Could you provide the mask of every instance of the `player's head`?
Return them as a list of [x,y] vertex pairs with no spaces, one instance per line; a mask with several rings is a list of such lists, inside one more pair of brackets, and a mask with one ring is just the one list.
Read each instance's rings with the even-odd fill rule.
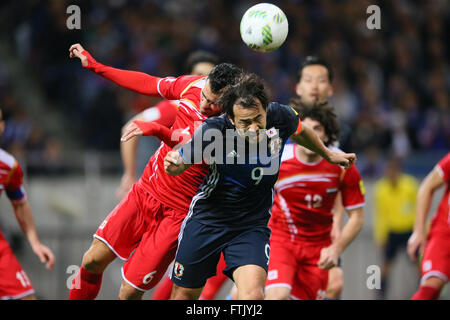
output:
[[218,104],[218,100],[222,92],[226,86],[231,85],[237,82],[242,73],[241,69],[234,65],[229,63],[222,63],[217,65],[212,69],[207,78],[206,84],[201,92],[200,108],[200,112],[208,117],[220,114],[222,111]]
[[[334,109],[328,102],[313,105],[305,104],[298,100],[294,101],[291,101],[291,105],[298,113],[304,124],[313,129],[326,146],[328,146],[338,141],[340,133],[340,129]],[[300,146],[301,150],[306,154],[313,154],[313,152],[306,148]]]
[[388,179],[394,183],[396,183],[397,180],[401,173],[402,169],[402,162],[401,158],[394,156],[392,156],[387,162],[385,166],[385,175]]
[[208,75],[214,66],[218,64],[219,60],[217,56],[207,51],[200,50],[194,52],[189,55],[186,61],[186,65],[185,67],[187,72],[192,75]]
[[299,80],[296,86],[296,94],[301,98],[303,103],[308,104],[321,103],[327,101],[332,96],[333,92],[332,82],[333,78],[333,71],[326,61],[317,56],[308,56],[302,64],[299,70]]
[[260,130],[265,129],[267,120],[268,95],[263,82],[256,74],[244,74],[237,83],[226,88],[219,102],[223,110],[239,133],[244,135],[251,142],[259,141],[260,137]]

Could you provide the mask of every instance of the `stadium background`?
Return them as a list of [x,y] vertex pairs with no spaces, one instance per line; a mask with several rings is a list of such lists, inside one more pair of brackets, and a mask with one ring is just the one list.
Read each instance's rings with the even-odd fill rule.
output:
[[[367,193],[366,218],[364,229],[343,255],[344,279],[343,299],[374,299],[375,293],[366,286],[368,266],[381,264],[379,248],[373,243],[373,182],[381,176],[386,159],[394,154],[405,159],[404,171],[421,179],[450,148],[450,115],[449,104],[450,80],[448,40],[450,5],[446,0],[416,1],[299,1],[270,1],[282,8],[289,20],[289,34],[284,46],[270,54],[253,53],[241,42],[238,23],[244,11],[257,1],[182,0],[34,1],[21,0],[0,2],[0,104],[7,125],[0,146],[14,155],[25,170],[26,187],[41,241],[54,251],[57,260],[53,271],[49,272],[41,265],[21,233],[6,197],[0,199],[0,226],[34,284],[39,299],[67,299],[67,280],[73,273],[73,266],[78,266],[96,228],[116,204],[115,190],[119,184],[122,169],[119,151],[120,128],[131,116],[160,100],[130,92],[83,69],[78,60],[69,59],[70,44],[81,43],[99,62],[120,68],[136,70],[160,76],[185,74],[184,60],[191,51],[202,49],[216,53],[222,60],[232,62],[263,77],[270,86],[272,98],[286,104],[293,95],[301,61],[309,54],[319,54],[329,61],[335,72],[333,102],[344,130],[341,148],[358,154],[358,166],[364,178]],[[418,280],[406,256],[402,254],[393,269],[389,299],[408,299],[415,290]],[[116,299],[121,280],[120,261],[115,261],[105,274],[99,299]],[[381,30],[368,30],[366,9],[373,3],[381,8]],[[77,4],[81,10],[81,30],[67,29],[67,6]],[[139,150],[141,171],[149,156],[144,141]],[[450,299],[448,287],[441,298]]]

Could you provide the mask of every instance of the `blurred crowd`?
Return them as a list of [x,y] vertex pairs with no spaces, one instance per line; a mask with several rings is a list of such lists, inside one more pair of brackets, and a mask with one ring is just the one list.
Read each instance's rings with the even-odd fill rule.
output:
[[[66,9],[72,2],[63,0],[43,1],[27,0],[0,3],[1,32],[13,49],[13,53],[34,77],[50,103],[48,108],[58,108],[68,121],[64,125],[83,148],[102,150],[117,150],[119,146],[120,127],[135,113],[156,103],[158,99],[141,96],[123,89],[81,68],[79,61],[69,60],[68,49],[72,43],[81,43],[98,61],[115,67],[140,71],[159,76],[185,74],[184,59],[190,52],[199,49],[208,50],[218,55],[224,61],[232,62],[263,77],[270,87],[272,98],[286,104],[294,94],[300,64],[307,55],[316,54],[326,59],[334,69],[334,95],[332,100],[344,129],[341,145],[344,150],[363,154],[369,161],[362,173],[377,175],[379,168],[370,166],[370,158],[375,163],[380,154],[388,153],[404,159],[414,151],[430,152],[450,149],[450,110],[449,105],[450,79],[448,42],[450,5],[446,0],[388,1],[334,1],[330,0],[310,1],[300,0],[270,1],[283,9],[289,20],[289,35],[284,45],[274,52],[263,54],[253,52],[242,43],[239,32],[239,22],[244,11],[258,1],[204,0],[133,0],[75,1],[81,10],[81,30],[68,30],[66,23],[68,16]],[[4,109],[7,122],[2,144],[6,148],[25,146],[32,156],[36,147],[51,153],[52,144],[39,127],[27,115],[26,106],[20,105],[20,97],[14,96],[8,83],[8,68],[0,62],[0,107]],[[369,30],[366,25],[367,7],[373,4],[379,5],[381,12],[381,29]]]

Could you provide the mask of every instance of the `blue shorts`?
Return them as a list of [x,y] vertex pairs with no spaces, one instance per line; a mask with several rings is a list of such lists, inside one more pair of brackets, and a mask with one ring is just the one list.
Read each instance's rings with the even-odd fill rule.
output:
[[172,281],[178,286],[186,288],[200,288],[204,286],[208,278],[216,275],[216,268],[222,251],[227,265],[223,273],[233,280],[232,274],[236,268],[246,265],[258,265],[267,271],[268,267],[270,251],[270,229],[265,226],[253,226],[243,229],[236,230],[235,228],[209,226],[190,218],[180,232],[177,252],[171,275]]

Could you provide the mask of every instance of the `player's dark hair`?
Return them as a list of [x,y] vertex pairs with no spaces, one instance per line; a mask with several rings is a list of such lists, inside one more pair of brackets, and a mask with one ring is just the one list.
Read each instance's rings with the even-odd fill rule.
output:
[[218,102],[224,113],[234,119],[233,105],[237,104],[246,108],[253,108],[257,106],[256,98],[260,101],[264,110],[267,110],[269,100],[267,91],[262,80],[256,74],[243,74],[242,76],[236,84],[228,86],[224,91]]
[[209,81],[211,90],[213,94],[219,94],[226,86],[235,84],[238,80],[242,74],[242,70],[233,64],[229,63],[222,63],[215,66],[211,71],[208,76]]
[[299,116],[302,120],[309,118],[319,122],[324,128],[325,133],[329,140],[325,143],[323,143],[327,146],[339,140],[340,134],[340,127],[338,122],[337,117],[334,111],[334,107],[327,102],[310,105],[305,104],[301,102],[299,98],[290,100],[290,106],[298,112]]
[[185,64],[185,68],[187,73],[191,74],[193,70],[195,65],[199,63],[210,63],[215,66],[219,63],[219,58],[214,54],[206,51],[200,50],[199,50],[190,54],[187,59]]
[[320,65],[326,68],[328,72],[328,76],[330,84],[332,81],[334,76],[333,71],[330,65],[322,58],[318,56],[314,55],[311,55],[306,57],[306,58],[301,65],[301,66],[298,72],[299,80],[302,76],[302,72],[305,67],[313,65]]

